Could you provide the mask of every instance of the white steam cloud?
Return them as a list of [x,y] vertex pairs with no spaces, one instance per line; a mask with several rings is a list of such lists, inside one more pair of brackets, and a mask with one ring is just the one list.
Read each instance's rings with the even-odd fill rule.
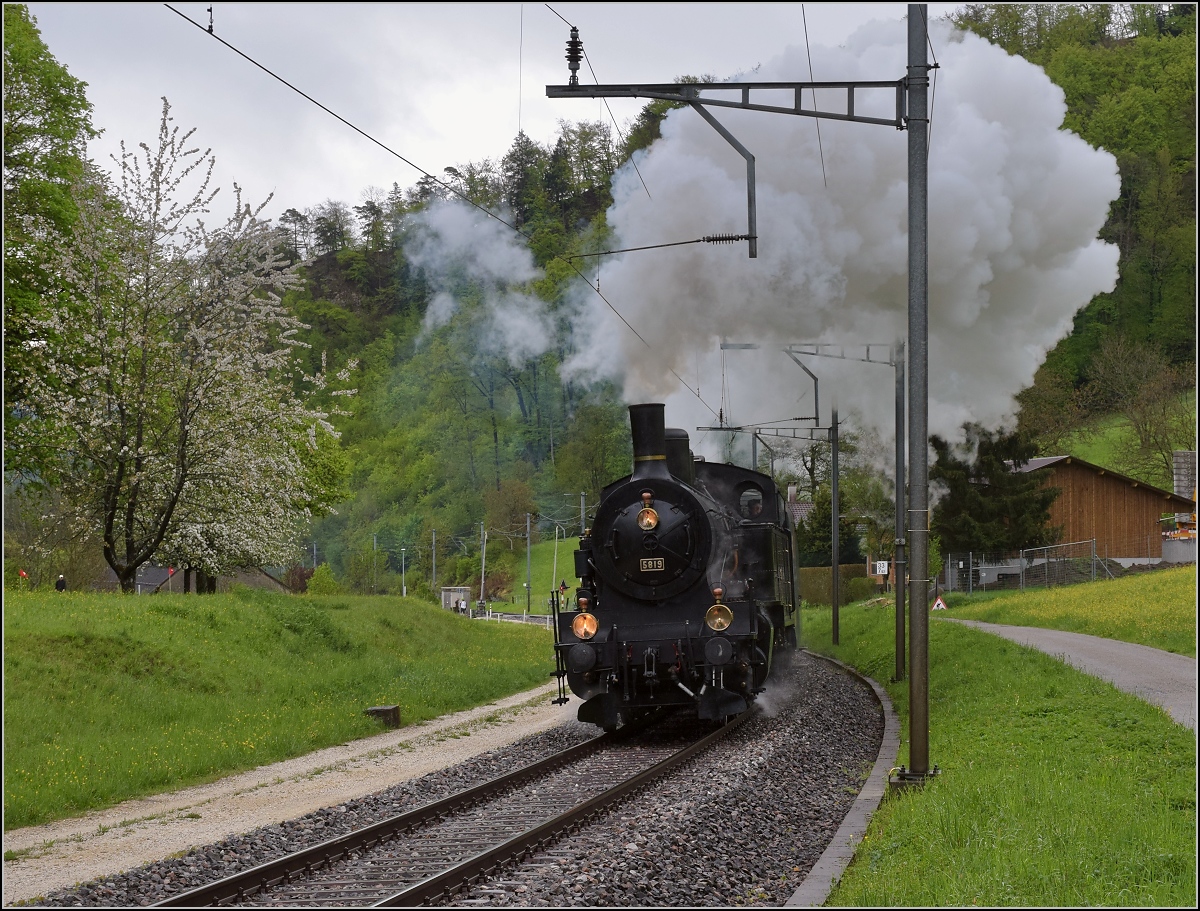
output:
[[475,208],[460,202],[434,203],[418,216],[413,237],[404,248],[411,264],[422,271],[434,290],[427,309],[419,342],[425,341],[429,333],[444,325],[467,306],[461,295],[477,297],[480,307],[472,310],[475,335],[472,341],[481,353],[506,358],[515,368],[550,349],[554,335],[553,322],[540,298],[513,290],[543,275],[519,236],[509,228]]
[[[688,427],[715,422],[695,391],[714,409],[723,400],[738,423],[759,422],[812,413],[812,388],[807,376],[778,349],[787,343],[884,344],[907,335],[907,134],[885,126],[820,120],[804,117],[709,108],[757,159],[758,259],[748,259],[744,243],[727,246],[700,244],[605,257],[600,267],[604,295],[653,347],[647,348],[590,290],[580,288],[577,356],[566,366],[577,374],[623,379],[627,401],[666,401],[669,425]],[[1097,293],[1113,290],[1117,275],[1118,248],[1096,239],[1121,185],[1114,157],[1061,128],[1066,109],[1063,94],[1038,66],[936,21],[929,26],[938,68],[931,94],[929,213],[930,431],[957,440],[965,420],[996,428],[1012,420],[1015,393],[1029,385],[1046,352],[1070,331],[1073,315]],[[652,199],[631,166],[616,174],[610,219],[619,249],[747,230],[745,161],[692,109],[670,112],[658,140],[637,162]],[[901,22],[873,22],[860,29],[839,49],[812,47],[812,68],[817,81],[898,79],[906,73],[907,31]],[[809,358],[808,365],[819,377],[823,424],[834,393],[843,412],[856,411],[867,425],[891,436],[894,418],[894,375],[884,368]],[[808,80],[806,49],[793,48],[751,76],[756,81]],[[895,93],[884,91],[873,100],[857,92],[856,112],[891,117]],[[721,372],[720,339],[761,343],[760,351],[729,351]],[[845,103],[831,97],[818,99],[828,110]]]

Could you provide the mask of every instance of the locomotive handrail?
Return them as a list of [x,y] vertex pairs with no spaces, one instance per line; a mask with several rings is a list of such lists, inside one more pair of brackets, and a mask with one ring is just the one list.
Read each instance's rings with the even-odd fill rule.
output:
[[560,596],[558,589],[554,589],[550,597],[555,644],[554,652],[556,668],[553,674],[557,679],[558,695],[554,701],[556,705],[566,704],[569,700],[566,690],[566,670],[564,650],[557,647],[562,644],[560,637],[560,606],[559,602]]

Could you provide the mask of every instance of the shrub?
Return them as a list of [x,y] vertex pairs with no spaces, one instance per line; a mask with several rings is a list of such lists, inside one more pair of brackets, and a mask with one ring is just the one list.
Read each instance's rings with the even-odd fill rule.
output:
[[340,594],[341,588],[333,574],[332,568],[327,563],[323,563],[314,570],[307,584],[307,593],[315,595],[325,595]]
[[845,586],[845,593],[842,599],[852,602],[864,600],[876,596],[878,589],[878,585],[873,579],[865,577],[849,579]]

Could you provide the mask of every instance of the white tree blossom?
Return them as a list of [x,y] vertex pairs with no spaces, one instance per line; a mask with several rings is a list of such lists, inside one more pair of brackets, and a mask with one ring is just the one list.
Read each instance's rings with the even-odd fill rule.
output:
[[246,204],[235,184],[234,214],[214,230],[202,221],[218,191],[209,189],[214,157],[187,145],[194,130],[180,135],[165,98],[157,145],[121,154],[115,179],[108,181],[94,167],[78,192],[80,216],[72,243],[61,253],[60,274],[68,293],[48,302],[47,337],[63,340],[57,350],[42,350],[39,376],[29,400],[34,416],[10,444],[36,450],[45,483],[56,485],[80,527],[99,530],[105,557],[126,592],[133,590],[138,568],[156,555],[214,574],[237,567],[283,562],[293,551],[298,530],[312,507],[328,506],[306,477],[300,448],[315,443],[317,430],[337,438],[326,413],[305,404],[297,390],[306,390],[295,334],[304,327],[282,304],[281,295],[299,280],[279,252],[279,235]]

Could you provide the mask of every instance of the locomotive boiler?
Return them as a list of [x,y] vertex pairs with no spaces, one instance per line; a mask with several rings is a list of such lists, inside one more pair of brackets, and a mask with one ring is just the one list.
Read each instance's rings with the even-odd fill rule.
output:
[[633,448],[633,473],[604,487],[594,518],[574,556],[579,581],[574,610],[556,611],[555,648],[561,698],[565,700],[565,685],[583,701],[577,717],[609,731],[661,706],[683,707],[703,719],[720,720],[741,713],[766,686],[774,664],[797,645],[799,618],[792,521],[783,498],[770,476],[736,466],[693,458],[686,431],[665,428],[663,404],[641,404],[629,408]]

